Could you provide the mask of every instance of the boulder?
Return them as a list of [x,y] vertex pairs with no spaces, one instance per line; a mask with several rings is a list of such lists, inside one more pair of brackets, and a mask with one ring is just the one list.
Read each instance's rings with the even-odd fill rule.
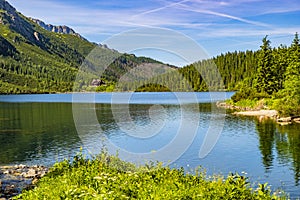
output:
[[277,122],[279,125],[284,126],[292,124],[292,122]]
[[27,168],[27,166],[25,165],[20,164],[18,167],[22,169],[25,168]]
[[291,122],[292,121],[292,117],[284,117],[286,118],[281,118],[277,119],[277,122]]
[[36,170],[31,168],[32,169],[30,169],[25,173],[22,174],[24,178],[33,178],[37,175]]
[[32,184],[34,185],[40,180],[37,178],[35,178],[32,180]]
[[297,123],[300,123],[300,117],[296,117],[298,118],[294,118],[293,121]]

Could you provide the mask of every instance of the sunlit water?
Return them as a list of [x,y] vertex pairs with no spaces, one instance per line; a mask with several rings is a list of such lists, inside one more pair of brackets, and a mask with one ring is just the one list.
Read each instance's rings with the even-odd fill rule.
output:
[[[247,117],[238,117],[220,112],[215,112],[211,103],[211,95],[207,93],[198,93],[194,94],[186,93],[134,93],[110,94],[97,94],[93,102],[77,102],[80,108],[80,117],[85,118],[85,114],[92,108],[97,117],[97,123],[92,126],[88,122],[86,132],[78,134],[74,121],[72,106],[72,94],[42,95],[0,95],[0,165],[27,164],[36,164],[51,165],[66,158],[72,158],[79,150],[82,145],[85,153],[97,153],[101,144],[105,144],[98,135],[105,135],[104,140],[108,140],[117,147],[133,153],[144,153],[159,152],[176,137],[179,129],[184,123],[197,124],[197,131],[191,144],[176,161],[171,163],[171,167],[183,167],[188,171],[192,171],[198,166],[202,166],[206,169],[208,174],[219,173],[226,175],[231,172],[236,172],[245,174],[249,177],[252,184],[259,182],[267,182],[271,185],[273,190],[281,188],[289,193],[292,198],[300,197],[300,128],[298,124],[282,127],[271,121],[258,122],[257,118]],[[199,152],[211,124],[222,125],[223,119],[225,122],[221,134],[216,144],[209,154],[203,158],[199,158]],[[213,95],[213,101],[221,100],[229,97],[233,94],[228,92],[226,97],[221,95]],[[187,126],[184,134],[188,135],[193,134],[194,128]],[[174,152],[182,147],[174,146]],[[125,118],[128,111],[130,119]],[[136,134],[131,137],[127,134]]]

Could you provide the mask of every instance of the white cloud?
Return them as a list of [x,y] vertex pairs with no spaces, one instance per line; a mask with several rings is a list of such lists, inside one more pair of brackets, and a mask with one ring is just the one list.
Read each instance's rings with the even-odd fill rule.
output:
[[218,29],[206,30],[198,35],[198,36],[203,37],[219,37],[217,38],[224,37],[236,37],[240,36],[245,37],[253,36],[278,35],[293,35],[300,30],[300,26],[296,27],[286,28],[282,28],[266,29],[261,30],[236,28],[224,28]]
[[[29,0],[25,1],[15,0],[7,0],[14,6],[25,15],[41,19],[47,23],[58,25],[68,25],[87,38],[92,37],[94,42],[99,37],[98,42],[102,41],[103,38],[111,36],[120,32],[139,27],[162,27],[169,28],[181,31],[198,41],[206,38],[243,37],[256,37],[260,40],[262,35],[290,35],[300,31],[300,25],[288,26],[288,20],[285,26],[276,25],[276,21],[268,21],[268,24],[262,22],[259,17],[253,17],[265,14],[269,14],[296,11],[300,11],[300,4],[298,0],[286,0],[284,3],[280,0],[275,0],[271,3],[266,0],[225,0],[221,1],[203,0],[179,0],[175,1],[167,0],[151,0],[141,2],[137,0],[135,6],[135,1],[128,1],[127,4],[118,0],[86,2],[95,6],[84,6],[73,3],[60,2],[56,0]],[[240,45],[248,45],[241,42]]]
[[212,15],[219,17],[235,20],[245,23],[257,26],[269,26],[269,25],[255,21],[253,21],[245,19],[224,13],[217,12],[209,10],[198,9],[194,9],[194,8],[188,6],[182,5],[183,6],[182,9],[188,11],[199,13],[205,14]]

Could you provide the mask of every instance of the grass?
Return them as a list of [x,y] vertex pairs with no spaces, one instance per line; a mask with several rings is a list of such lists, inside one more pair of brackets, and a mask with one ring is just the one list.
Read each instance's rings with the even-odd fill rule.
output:
[[131,163],[125,162],[121,160],[116,156],[110,156],[104,152],[92,160],[86,160],[80,152],[71,163],[67,160],[55,164],[47,175],[39,181],[37,185],[33,190],[25,191],[14,199],[111,199],[287,199],[286,195],[279,197],[272,194],[270,188],[265,184],[259,184],[257,189],[251,189],[246,177],[236,174],[232,174],[225,178],[218,175],[208,178],[202,170],[196,170],[195,174],[188,174],[182,169],[172,169],[168,167],[163,167],[159,164],[150,164],[138,167]]

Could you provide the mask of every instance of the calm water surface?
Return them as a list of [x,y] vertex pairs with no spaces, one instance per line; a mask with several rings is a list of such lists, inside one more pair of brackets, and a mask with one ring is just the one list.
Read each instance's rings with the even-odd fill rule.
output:
[[[207,169],[208,174],[219,173],[226,175],[230,172],[246,173],[252,183],[267,182],[275,189],[281,188],[290,193],[292,198],[300,197],[300,125],[280,126],[270,121],[258,122],[256,118],[248,117],[237,117],[229,114],[225,115],[225,124],[218,142],[210,153],[205,158],[199,159],[199,151],[210,124],[211,116],[216,114],[212,113],[211,98],[210,93],[196,93],[196,99],[191,99],[188,93],[135,93],[128,102],[128,93],[118,94],[104,94],[96,94],[95,103],[80,102],[80,106],[83,111],[91,108],[95,108],[98,124],[107,138],[117,146],[132,152],[145,153],[162,148],[174,138],[181,124],[183,115],[190,117],[190,121],[197,124],[199,128],[192,144],[177,161],[170,165],[176,167],[183,167],[190,171],[200,165]],[[89,129],[85,136],[78,135],[75,125],[72,110],[72,94],[58,94],[54,95],[0,95],[0,165],[25,164],[37,164],[50,165],[65,158],[71,158],[78,152],[80,147],[84,145],[85,151],[96,148],[101,142],[97,139],[97,128]],[[147,131],[152,132],[151,127],[159,128],[152,137],[142,139],[128,136],[115,117],[123,115],[127,104],[132,122],[140,127],[145,127]],[[214,123],[221,123],[224,116],[220,113],[220,120],[216,117]],[[220,100],[225,97],[221,95],[215,95],[213,101]],[[183,103],[188,107],[184,110],[180,109]],[[233,93],[227,93],[226,98],[230,97]],[[186,134],[191,134],[187,128]],[[128,122],[124,119],[123,124]],[[196,104],[198,109],[194,109]],[[178,97],[181,99],[179,104]]]

